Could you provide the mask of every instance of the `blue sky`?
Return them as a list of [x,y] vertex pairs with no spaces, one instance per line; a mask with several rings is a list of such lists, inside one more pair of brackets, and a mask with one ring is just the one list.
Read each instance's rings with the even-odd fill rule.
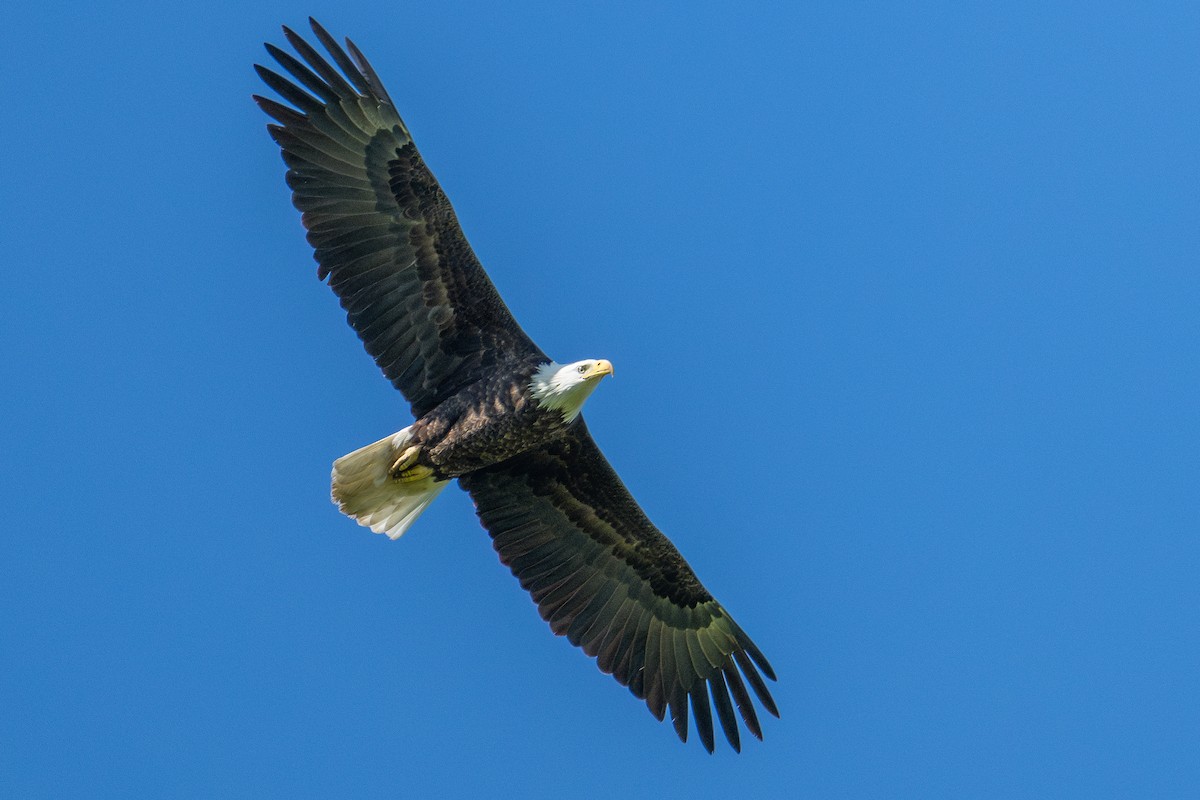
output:
[[[0,792],[15,797],[679,797],[1195,797],[1200,790],[1200,501],[1200,191],[1200,13],[1193,4],[722,4],[358,4],[25,4],[6,13],[0,233],[7,271],[0,303],[0,447],[5,506],[0,567]],[[366,356],[316,272],[261,113],[250,101],[262,42],[311,14],[361,46],[384,79],[494,280],[528,333],[557,358],[609,357],[618,372],[588,403],[589,426],[640,502],[773,661],[782,715],[739,755],[682,744],[637,701],[548,628],[492,550],[461,491],[446,492],[401,542],[389,542],[342,519],[327,499],[330,461],[407,424],[406,407]]]

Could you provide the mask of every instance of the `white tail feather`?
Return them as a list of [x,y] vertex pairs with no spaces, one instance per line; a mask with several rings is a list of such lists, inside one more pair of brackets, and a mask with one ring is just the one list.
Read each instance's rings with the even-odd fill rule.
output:
[[384,533],[392,539],[400,538],[447,484],[432,478],[408,482],[397,482],[390,477],[389,470],[410,440],[410,427],[339,458],[333,463],[331,496],[340,511],[376,533]]

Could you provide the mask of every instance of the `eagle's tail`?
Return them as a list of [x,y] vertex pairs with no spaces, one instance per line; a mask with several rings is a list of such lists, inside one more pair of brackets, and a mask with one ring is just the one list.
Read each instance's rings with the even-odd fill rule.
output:
[[331,496],[340,511],[377,533],[386,533],[392,540],[400,537],[448,483],[431,477],[397,481],[388,472],[410,441],[410,427],[399,432],[337,459],[333,464]]

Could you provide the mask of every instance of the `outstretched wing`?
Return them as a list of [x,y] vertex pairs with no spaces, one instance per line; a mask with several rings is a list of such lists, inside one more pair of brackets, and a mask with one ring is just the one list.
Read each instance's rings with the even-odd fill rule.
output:
[[660,721],[669,706],[676,733],[686,742],[689,700],[696,727],[706,749],[713,751],[712,706],[731,746],[740,751],[740,737],[732,705],[736,704],[747,730],[761,739],[761,727],[743,680],[743,675],[765,709],[777,717],[778,711],[759,672],[774,680],[774,672],[757,647],[707,591],[673,545],[646,517],[579,421],[558,441],[458,479],[475,501],[476,510],[501,559],[528,590],[553,630],[597,659],[598,666],[643,699]]
[[287,180],[319,263],[318,278],[328,279],[356,332],[385,375],[408,399],[418,417],[496,362],[542,354],[511,315],[463,235],[451,205],[424,162],[377,75],[352,42],[346,41],[350,57],[316,21],[309,19],[314,33],[338,68],[287,27],[283,32],[304,63],[270,44],[265,47],[292,79],[256,65],[261,78],[292,107],[255,95],[257,103],[280,124],[267,126],[288,165]]

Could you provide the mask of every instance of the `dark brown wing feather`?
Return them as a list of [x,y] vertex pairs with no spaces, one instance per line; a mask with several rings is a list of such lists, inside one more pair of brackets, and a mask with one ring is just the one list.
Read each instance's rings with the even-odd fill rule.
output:
[[761,674],[775,680],[774,672],[757,647],[707,591],[672,544],[645,516],[579,420],[567,435],[552,444],[460,478],[475,501],[476,510],[501,559],[528,590],[552,629],[597,659],[598,665],[645,702],[660,721],[669,707],[677,734],[686,742],[689,705],[704,747],[713,750],[713,710],[734,750],[741,749],[734,705],[749,732],[761,739],[761,727],[743,681],[743,675],[767,712],[779,716]]
[[287,179],[319,264],[318,274],[338,295],[350,323],[387,378],[408,398],[417,417],[497,363],[541,354],[516,323],[462,233],[450,203],[415,148],[408,131],[370,65],[348,39],[349,56],[317,22],[310,20],[314,32],[336,67],[287,27],[283,32],[304,63],[270,44],[266,48],[292,80],[258,65],[262,79],[294,108],[257,96],[257,103],[280,124],[268,126],[288,167]]

